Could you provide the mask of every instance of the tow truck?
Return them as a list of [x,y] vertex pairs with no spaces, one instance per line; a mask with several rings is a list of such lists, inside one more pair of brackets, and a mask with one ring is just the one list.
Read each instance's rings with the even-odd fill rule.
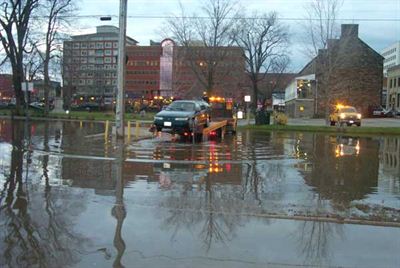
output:
[[[204,140],[208,137],[213,137],[217,136],[223,138],[226,132],[234,134],[236,133],[237,122],[234,110],[232,99],[226,99],[222,97],[212,96],[205,101],[181,100],[177,101],[174,105],[174,102],[164,110],[155,115],[153,125],[150,131],[155,132],[168,132],[179,135],[182,137],[193,137],[197,140],[202,139]],[[200,107],[195,109],[188,114],[179,115],[186,111],[177,111],[173,108],[179,103],[193,103]]]

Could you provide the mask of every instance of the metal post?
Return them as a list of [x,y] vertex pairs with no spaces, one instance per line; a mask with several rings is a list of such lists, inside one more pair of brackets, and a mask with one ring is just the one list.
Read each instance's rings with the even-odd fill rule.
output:
[[250,111],[249,102],[246,102],[246,117],[247,125],[251,124],[250,123]]
[[125,77],[125,57],[126,35],[126,27],[127,5],[127,0],[120,0],[119,26],[119,31],[118,54],[118,88],[116,104],[116,138],[124,138],[124,118],[125,110],[124,95]]

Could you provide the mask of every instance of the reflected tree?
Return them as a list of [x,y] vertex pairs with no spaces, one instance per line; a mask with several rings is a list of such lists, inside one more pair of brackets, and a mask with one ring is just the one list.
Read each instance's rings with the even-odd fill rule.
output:
[[[83,197],[73,195],[68,188],[51,189],[48,169],[49,161],[48,157],[42,158],[41,168],[44,181],[44,196],[40,191],[43,187],[31,179],[24,183],[23,179],[24,147],[22,141],[23,125],[16,121],[13,125],[13,145],[11,155],[10,175],[6,179],[3,190],[8,193],[4,203],[1,199],[0,216],[0,248],[4,249],[4,253],[0,258],[0,266],[17,267],[59,267],[73,264],[77,259],[77,253],[82,247],[85,240],[72,230],[73,222],[71,216],[80,213],[82,208]],[[35,165],[33,174],[29,177],[34,177],[41,169]],[[47,132],[44,136],[44,145],[48,146],[49,137]]]

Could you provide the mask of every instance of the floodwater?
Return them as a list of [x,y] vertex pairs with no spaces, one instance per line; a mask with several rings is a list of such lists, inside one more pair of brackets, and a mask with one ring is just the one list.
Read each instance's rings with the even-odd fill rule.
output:
[[176,141],[165,135],[157,138],[131,141],[124,147],[112,141],[104,141],[102,124],[78,122],[32,122],[0,120],[0,263],[1,267],[400,267],[400,137],[352,137],[310,133],[290,133],[243,131],[222,141],[217,140],[198,143]]

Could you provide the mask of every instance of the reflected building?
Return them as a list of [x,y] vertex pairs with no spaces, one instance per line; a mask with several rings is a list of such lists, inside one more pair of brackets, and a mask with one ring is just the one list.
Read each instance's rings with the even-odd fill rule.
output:
[[345,208],[349,206],[351,201],[363,199],[369,194],[374,192],[378,184],[379,168],[379,142],[369,138],[360,139],[352,137],[331,136],[320,134],[307,135],[307,141],[299,139],[293,155],[302,161],[296,165],[303,177],[307,185],[311,186],[313,190],[319,194],[322,199],[330,200],[335,208]]
[[381,164],[382,172],[387,176],[382,176],[379,182],[380,186],[382,186],[388,191],[392,193],[400,193],[400,137],[384,137],[382,145],[381,160]]

